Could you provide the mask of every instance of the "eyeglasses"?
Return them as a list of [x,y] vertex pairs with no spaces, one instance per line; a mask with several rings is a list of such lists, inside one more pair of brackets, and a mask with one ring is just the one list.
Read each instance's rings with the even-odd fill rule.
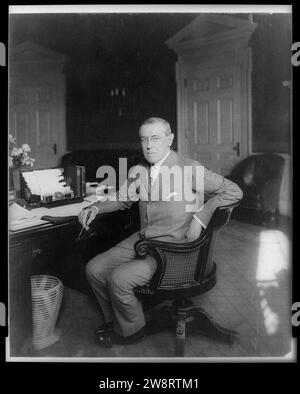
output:
[[156,144],[160,142],[161,138],[159,137],[141,137],[140,140],[141,143],[144,144],[151,142],[152,143]]

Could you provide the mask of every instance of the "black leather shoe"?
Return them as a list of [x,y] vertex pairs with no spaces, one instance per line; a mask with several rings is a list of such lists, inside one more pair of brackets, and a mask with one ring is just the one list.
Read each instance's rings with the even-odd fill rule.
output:
[[115,343],[124,345],[136,343],[140,341],[144,338],[145,334],[144,328],[141,329],[135,333],[129,336],[125,337],[119,335],[114,332],[113,331]]
[[113,333],[112,329],[106,329],[108,330],[104,330],[101,332],[96,332],[96,340],[99,345],[103,347],[109,348],[112,347],[113,343],[113,338],[112,340]]
[[98,332],[98,334],[96,334],[98,344],[101,346],[109,348],[113,346],[111,345],[118,344],[127,345],[136,343],[140,341],[144,338],[145,334],[143,327],[142,329],[131,335],[126,337],[123,337],[114,332],[112,329],[103,330],[103,332]]
[[107,323],[103,323],[105,324],[98,326],[95,330],[95,335],[98,336],[98,335],[103,333],[104,332],[108,331],[112,331],[113,325],[113,323],[111,322]]

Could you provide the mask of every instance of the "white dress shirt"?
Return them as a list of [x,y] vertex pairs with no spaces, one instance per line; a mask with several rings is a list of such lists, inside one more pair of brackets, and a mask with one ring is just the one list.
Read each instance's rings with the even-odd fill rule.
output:
[[151,165],[150,168],[150,172],[151,186],[153,185],[159,174],[160,169],[164,161],[168,156],[170,154],[170,150],[168,150],[167,154],[161,159],[157,162]]

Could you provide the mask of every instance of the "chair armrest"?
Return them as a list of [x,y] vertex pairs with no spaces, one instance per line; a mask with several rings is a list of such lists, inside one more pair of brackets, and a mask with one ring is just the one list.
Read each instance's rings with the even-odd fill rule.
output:
[[[197,240],[191,242],[181,243],[174,243],[161,241],[149,240],[145,239],[137,241],[134,246],[135,251],[138,258],[145,258],[146,255],[151,254],[155,259],[157,263],[156,270],[149,284],[149,289],[153,290],[157,289],[160,285],[162,281],[167,270],[168,263],[168,259],[166,257],[166,252],[170,256],[175,257],[179,255],[192,255],[204,245],[210,241],[210,238],[207,232],[205,230]],[[177,266],[182,265],[181,261],[178,260],[178,264],[176,263]]]
[[161,249],[170,252],[187,252],[192,251],[198,248],[204,244],[208,233],[204,231],[199,238],[191,242],[181,243],[176,243],[161,241],[157,241],[150,239],[144,239],[140,240],[135,243],[134,247],[137,257],[143,258],[150,253],[154,253]]

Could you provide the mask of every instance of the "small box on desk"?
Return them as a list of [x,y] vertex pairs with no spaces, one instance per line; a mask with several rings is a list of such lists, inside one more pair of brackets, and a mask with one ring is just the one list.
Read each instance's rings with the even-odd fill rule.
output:
[[19,171],[14,174],[14,186],[16,199],[23,200],[30,206],[45,206],[49,207],[74,203],[82,201],[86,194],[85,191],[85,168],[81,166],[74,167],[45,169],[28,171],[24,170]]
[[86,186],[85,167],[83,166],[69,166],[71,167],[67,167],[63,168],[63,172],[64,178],[68,186],[69,185],[70,186],[74,193],[76,197],[82,197],[82,198],[86,196]]

